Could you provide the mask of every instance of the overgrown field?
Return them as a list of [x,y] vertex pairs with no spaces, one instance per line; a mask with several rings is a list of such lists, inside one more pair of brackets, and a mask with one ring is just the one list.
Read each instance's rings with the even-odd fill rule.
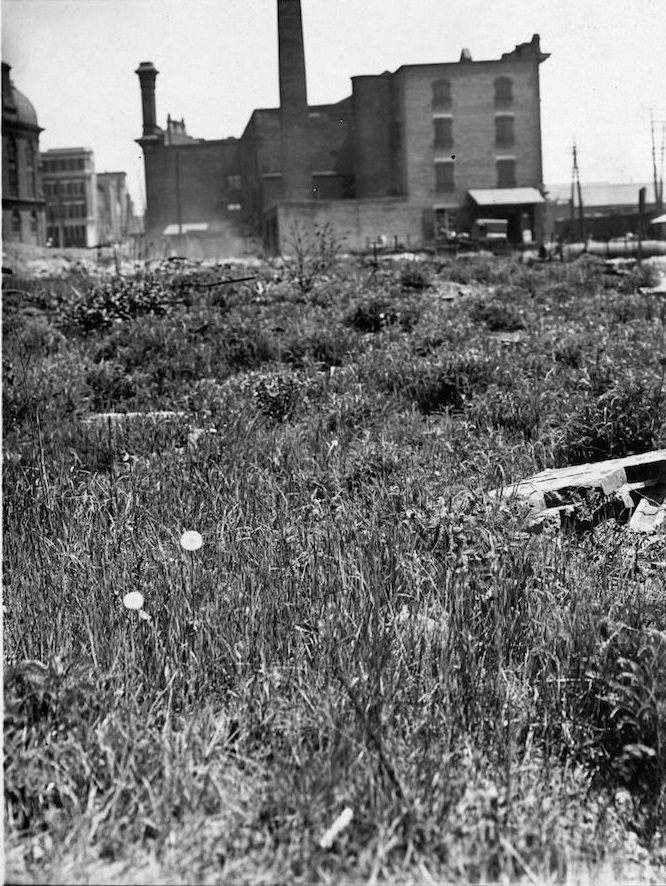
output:
[[[664,301],[637,292],[649,270],[614,277],[592,260],[527,268],[511,259],[483,258],[367,265],[312,255],[293,266],[265,266],[257,271],[168,263],[127,277],[20,280],[4,298],[3,396],[4,452],[5,852],[8,878],[28,882],[296,883],[480,881],[574,883],[603,870],[603,881],[663,882],[666,859],[666,536],[638,537],[598,512],[562,531],[529,532],[523,506],[491,497],[490,490],[547,467],[620,456],[666,445]],[[170,410],[171,416],[84,421],[92,412]],[[345,807],[354,817],[326,849],[319,840]],[[201,532],[204,546],[190,553],[178,544],[185,529]],[[126,609],[122,598],[134,590],[144,595],[143,610]],[[257,278],[234,284],[216,282],[253,274]]]

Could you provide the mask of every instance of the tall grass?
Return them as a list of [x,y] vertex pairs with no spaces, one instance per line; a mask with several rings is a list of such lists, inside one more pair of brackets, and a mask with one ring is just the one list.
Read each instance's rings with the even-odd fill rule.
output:
[[[509,349],[490,335],[502,310],[481,311],[477,295],[451,306],[437,302],[438,268],[429,269],[431,288],[400,294],[401,269],[396,267],[392,311],[408,310],[416,322],[363,325],[357,286],[386,288],[365,271],[340,265],[333,280],[313,280],[296,331],[285,325],[294,281],[269,279],[258,289],[241,290],[218,311],[195,303],[146,325],[145,317],[105,331],[68,332],[44,350],[39,344],[58,315],[27,322],[7,315],[4,481],[6,845],[13,876],[79,881],[105,869],[158,882],[341,882],[351,880],[572,881],[579,867],[606,862],[654,872],[663,858],[665,683],[663,540],[627,540],[621,527],[605,522],[589,533],[529,533],[522,508],[488,498],[488,489],[563,458],[581,422],[601,360],[623,358],[605,384],[621,388],[628,370],[640,372],[653,393],[662,379],[656,349],[664,334],[658,318],[617,322],[598,300],[603,284],[593,267],[579,289],[571,267],[552,271],[558,301],[538,294],[524,268],[481,262],[479,276],[513,286],[512,319],[521,310],[528,342]],[[144,408],[151,398],[89,376],[112,349],[119,368],[164,377],[155,406],[186,411],[185,417],[81,424],[85,408]],[[317,336],[335,336],[345,336],[334,363],[310,351]],[[328,850],[319,838],[346,806],[354,818]],[[265,360],[238,360],[262,334],[271,342]],[[184,552],[178,539],[189,528],[203,534],[202,549]],[[175,345],[139,360],[148,336]],[[122,605],[129,591],[142,593],[144,616]],[[645,445],[658,445],[664,427],[650,417]],[[209,326],[180,348],[180,330],[200,329],[204,313]],[[456,390],[456,398],[425,396],[445,383]],[[594,323],[596,351],[586,347]],[[567,386],[570,403],[555,394]]]

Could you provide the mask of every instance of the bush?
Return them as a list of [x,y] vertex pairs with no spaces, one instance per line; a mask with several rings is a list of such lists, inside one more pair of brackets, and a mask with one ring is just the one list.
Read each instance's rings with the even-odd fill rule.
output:
[[180,299],[166,290],[163,281],[159,278],[149,274],[143,277],[129,278],[119,277],[97,284],[85,295],[80,295],[72,302],[63,306],[60,315],[60,324],[66,328],[71,327],[85,334],[95,331],[104,331],[109,329],[114,322],[128,320],[145,315],[161,316],[165,314],[178,303]]
[[580,463],[622,457],[630,454],[644,452],[656,446],[661,438],[666,422],[663,406],[663,373],[661,381],[655,384],[648,378],[631,375],[613,385],[610,389],[595,400],[585,402],[566,422],[562,438],[557,449],[556,457],[559,464]]
[[377,333],[397,320],[397,315],[384,300],[374,298],[359,304],[347,313],[344,323],[362,333]]
[[526,325],[521,311],[516,307],[503,301],[496,299],[489,301],[480,299],[472,302],[469,310],[471,319],[475,322],[482,323],[491,331],[514,331],[524,329]]

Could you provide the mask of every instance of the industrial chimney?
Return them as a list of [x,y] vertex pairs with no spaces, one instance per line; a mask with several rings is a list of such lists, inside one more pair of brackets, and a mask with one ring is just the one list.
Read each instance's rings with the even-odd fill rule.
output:
[[278,0],[279,77],[283,200],[309,200],[312,196],[311,172],[309,166],[308,112],[306,86],[305,61],[300,0]]
[[157,134],[155,90],[155,82],[158,71],[152,62],[141,62],[135,73],[139,76],[142,99],[143,127],[143,137],[146,138]]

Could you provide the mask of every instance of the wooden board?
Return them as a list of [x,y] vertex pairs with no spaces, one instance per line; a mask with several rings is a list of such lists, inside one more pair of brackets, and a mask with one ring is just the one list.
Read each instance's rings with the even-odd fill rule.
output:
[[656,530],[666,518],[666,482],[653,486],[644,492],[639,503],[635,509],[629,522],[629,530],[639,532],[651,532]]
[[637,455],[556,469],[548,469],[530,478],[504,488],[501,492],[502,498],[517,497],[529,499],[533,496],[563,489],[581,487],[600,488],[606,495],[628,483],[652,481],[657,482],[666,477],[666,448]]
[[579,500],[574,493],[583,488],[600,490],[606,498],[620,500],[628,511],[634,510],[628,527],[631,531],[650,532],[658,528],[666,518],[666,448],[642,454],[599,462],[546,470],[532,477],[495,491],[494,495],[507,499],[516,497],[525,501],[533,511],[532,523],[537,524],[550,517],[556,517],[573,513]]

